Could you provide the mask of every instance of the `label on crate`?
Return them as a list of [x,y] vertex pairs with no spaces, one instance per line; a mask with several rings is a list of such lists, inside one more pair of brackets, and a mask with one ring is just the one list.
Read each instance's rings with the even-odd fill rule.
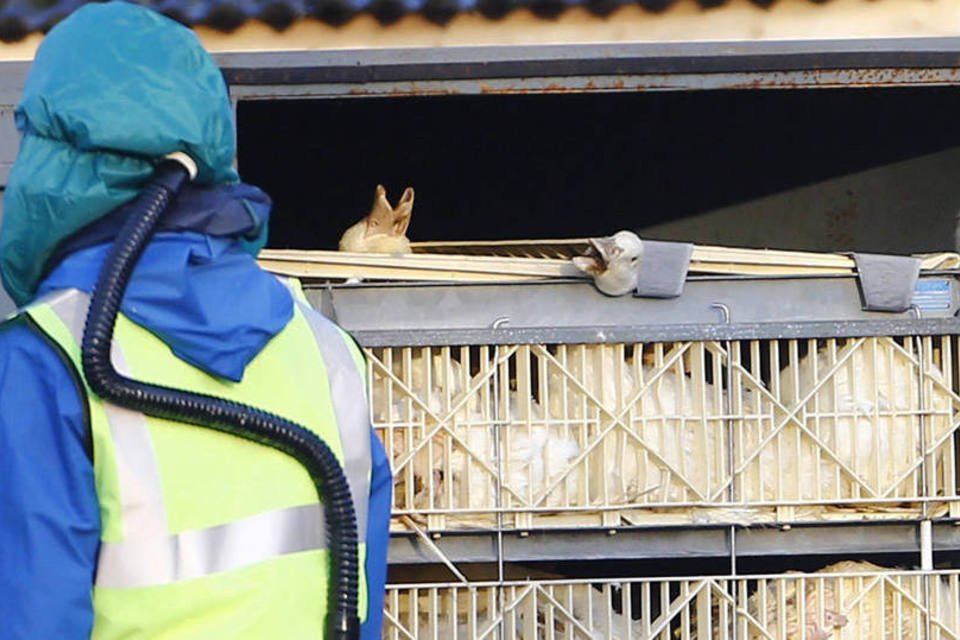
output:
[[913,304],[922,311],[937,311],[950,310],[952,299],[949,280],[945,279],[922,279],[917,282],[914,293],[913,300]]

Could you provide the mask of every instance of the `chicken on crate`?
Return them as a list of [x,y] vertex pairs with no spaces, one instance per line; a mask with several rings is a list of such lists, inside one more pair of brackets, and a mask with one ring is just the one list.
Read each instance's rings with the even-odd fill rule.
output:
[[384,639],[415,638],[419,640],[506,638],[512,640],[757,640],[944,640],[958,638],[960,614],[960,582],[956,571],[920,572],[889,569],[865,561],[841,561],[812,573],[793,572],[751,577],[709,576],[628,579],[589,579],[543,578],[494,582],[394,585],[387,587]]
[[415,194],[412,187],[407,187],[402,194],[395,208],[388,201],[385,187],[377,184],[373,203],[368,214],[342,233],[338,246],[340,251],[366,253],[406,254],[411,252],[410,240],[405,236],[411,220]]

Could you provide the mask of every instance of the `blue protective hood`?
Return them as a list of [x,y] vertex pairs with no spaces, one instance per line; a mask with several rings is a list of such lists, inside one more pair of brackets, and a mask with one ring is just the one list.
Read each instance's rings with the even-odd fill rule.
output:
[[[122,312],[132,320],[158,336],[179,358],[215,376],[240,381],[247,365],[293,316],[293,302],[289,290],[275,277],[261,270],[236,240],[186,232],[161,232],[153,238],[138,262],[122,302]],[[99,244],[71,253],[40,286],[40,293],[74,287],[91,294],[111,244]]]
[[[161,231],[152,238],[137,263],[124,294],[121,309],[126,316],[159,337],[181,359],[213,375],[239,382],[247,365],[293,316],[293,301],[288,289],[274,276],[260,269],[244,245],[244,237],[268,224],[271,202],[267,195],[255,187],[241,184],[212,188],[186,187],[165,213],[160,224]],[[75,288],[91,294],[103,264],[127,213],[123,206],[71,238],[56,267],[39,286],[39,295],[60,289]]]
[[[149,9],[124,2],[85,5],[52,29],[40,45],[15,116],[17,126],[23,137],[4,195],[4,212],[0,236],[0,275],[10,296],[21,306],[31,299],[53,253],[68,237],[134,198],[150,176],[160,157],[174,151],[185,151],[198,162],[200,185],[233,184],[239,179],[232,165],[235,153],[234,126],[231,106],[222,73],[192,31]],[[247,249],[254,254],[262,247],[266,229]]]

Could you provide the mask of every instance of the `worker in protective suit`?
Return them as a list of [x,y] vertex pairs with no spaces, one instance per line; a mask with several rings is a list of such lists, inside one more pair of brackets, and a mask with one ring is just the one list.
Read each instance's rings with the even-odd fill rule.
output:
[[124,376],[249,404],[297,422],[319,436],[340,461],[354,504],[358,534],[360,638],[380,638],[391,488],[388,462],[368,420],[363,355],[347,335],[306,305],[286,283],[259,269],[253,257],[265,243],[270,201],[262,191],[241,182],[232,165],[235,153],[233,113],[221,72],[191,31],[152,11],[130,3],[87,4],[56,26],[41,44],[15,116],[22,143],[6,187],[0,241],[3,286],[22,310],[0,326],[0,637],[7,639],[311,639],[324,637],[330,557],[316,488],[295,458],[257,442],[113,405],[90,390],[81,365],[81,338],[92,291],[117,232],[163,155],[183,151],[197,164],[197,178],[178,193],[139,260],[122,300],[109,359]]

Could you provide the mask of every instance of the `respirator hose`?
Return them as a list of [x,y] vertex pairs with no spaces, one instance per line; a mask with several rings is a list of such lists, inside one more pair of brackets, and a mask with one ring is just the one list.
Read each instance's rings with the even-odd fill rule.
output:
[[358,594],[358,538],[355,513],[349,486],[340,463],[329,447],[314,433],[293,422],[257,408],[220,398],[137,381],[119,374],[112,365],[110,355],[113,331],[125,289],[133,270],[163,213],[190,176],[184,166],[175,161],[166,160],[159,164],[152,180],[143,190],[114,243],[102,268],[92,296],[82,341],[82,367],[89,386],[99,396],[113,403],[152,416],[221,431],[277,449],[293,457],[307,469],[323,504],[330,555],[331,573],[329,582],[327,631],[330,639],[349,640],[359,637]]

